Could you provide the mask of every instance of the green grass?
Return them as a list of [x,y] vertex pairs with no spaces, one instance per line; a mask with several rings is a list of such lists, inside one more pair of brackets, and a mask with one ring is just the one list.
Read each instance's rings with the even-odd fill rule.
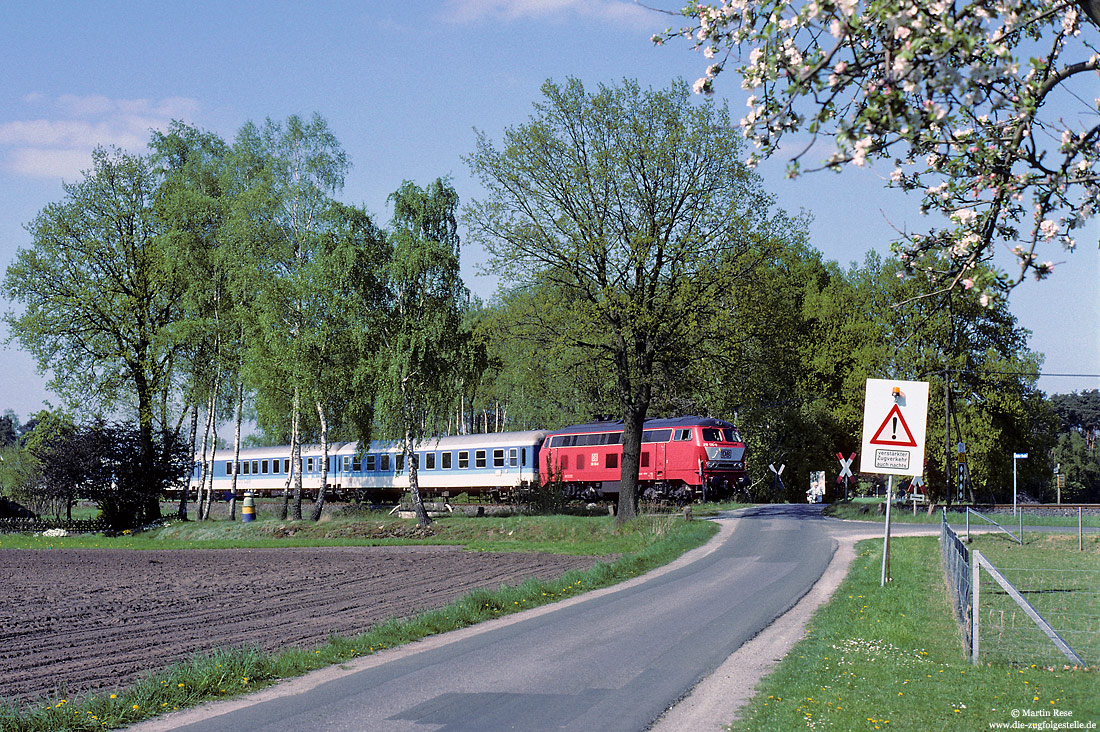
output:
[[[1100,723],[1100,674],[1095,670],[1052,670],[1038,667],[974,666],[965,658],[961,633],[948,604],[937,538],[894,539],[891,544],[891,582],[880,588],[881,541],[860,542],[850,572],[831,600],[814,615],[805,637],[763,682],[730,730],[892,730],[987,730],[991,723],[1013,723],[1012,710],[1059,711],[1073,715],[1060,719]],[[1038,544],[1014,549],[1032,553],[1028,561],[1045,562],[1042,554],[1067,553]],[[1096,566],[1095,553],[1069,561]],[[997,537],[982,537],[981,545],[994,547]],[[1020,722],[1044,719],[1020,717]]]
[[[598,564],[590,570],[571,572],[552,582],[529,580],[516,587],[477,590],[446,607],[422,613],[412,618],[391,620],[353,638],[335,637],[318,649],[291,649],[273,655],[254,648],[220,649],[150,675],[136,685],[108,694],[79,699],[69,697],[62,689],[48,699],[26,704],[0,702],[0,730],[7,732],[36,732],[116,728],[169,711],[213,699],[237,695],[293,676],[433,635],[574,596],[628,579],[667,563],[711,538],[719,530],[715,523],[667,516],[639,518],[620,527],[605,518],[527,517],[520,519],[446,519],[438,524],[454,523],[469,545],[499,548],[504,546],[553,548],[567,553],[567,543],[580,536],[587,550],[601,555],[626,553],[617,560]],[[118,538],[119,543],[151,542],[157,539],[148,535]],[[483,527],[487,538],[475,539],[477,526]],[[548,536],[559,536],[557,546]]]
[[682,521],[679,514],[648,516],[620,527],[611,516],[580,517],[553,516],[469,517],[457,515],[436,519],[427,530],[417,528],[415,520],[393,518],[383,511],[352,517],[325,519],[319,522],[263,520],[248,523],[224,521],[190,522],[170,521],[167,526],[149,531],[112,537],[96,534],[50,537],[28,534],[0,534],[0,549],[105,548],[143,550],[213,549],[430,544],[458,545],[473,551],[541,552],[594,556],[618,555],[637,551],[647,544],[650,534],[665,524]]
[[[884,523],[885,517],[877,513],[882,498],[833,503],[825,508],[824,515],[846,520],[857,520]],[[941,513],[938,509],[928,515],[927,506],[918,505],[915,517],[909,504],[903,508],[896,505],[891,509],[891,520],[901,523],[939,524],[941,520]],[[1024,526],[1043,526],[1077,527],[1077,516],[1045,516],[1024,512]],[[1001,525],[1013,530],[1018,524],[1018,518],[1004,514],[983,513]],[[953,525],[964,525],[966,521],[966,511],[948,510],[947,519]],[[1084,515],[1081,523],[1087,528],[1100,528],[1100,516],[1092,515]],[[992,526],[978,517],[971,516],[971,525],[975,527]]]

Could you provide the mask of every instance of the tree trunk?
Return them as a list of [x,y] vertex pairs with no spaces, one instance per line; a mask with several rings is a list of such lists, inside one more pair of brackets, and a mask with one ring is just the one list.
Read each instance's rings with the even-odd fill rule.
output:
[[641,441],[646,411],[628,407],[624,416],[624,429],[619,493],[616,520],[619,525],[637,516],[638,494],[638,477],[640,469]]
[[[294,499],[292,516],[293,520],[300,521],[302,518],[302,513],[301,504],[302,500],[303,478],[301,470],[300,440],[299,438],[298,455],[299,470],[297,471],[294,483]],[[293,405],[293,424],[296,432],[300,432],[301,395],[297,385],[294,390]]]
[[216,458],[217,442],[218,438],[217,427],[217,418],[216,414],[217,406],[217,390],[219,385],[217,379],[215,379],[213,394],[211,400],[211,448],[209,476],[209,483],[206,496],[206,503],[203,512],[204,520],[210,519],[214,496],[214,465]]
[[286,521],[288,517],[288,507],[291,483],[295,481],[300,491],[302,463],[298,418],[297,412],[292,418],[291,443],[291,471],[284,486],[280,516],[280,521]]
[[328,475],[328,464],[329,456],[328,433],[327,421],[323,407],[320,401],[316,401],[316,406],[321,430],[320,433],[323,457],[322,478],[313,510],[311,514],[311,520],[315,522],[320,520],[326,496]]
[[207,478],[212,466],[207,458],[210,441],[214,411],[213,393],[207,401],[207,416],[204,429],[199,487],[196,499],[197,520],[201,521],[206,519],[205,510],[205,492],[207,488]]
[[235,428],[233,470],[230,488],[231,493],[230,504],[230,521],[236,521],[235,513],[237,489],[237,479],[240,464],[239,457],[241,442],[241,429],[243,414],[244,382],[242,377],[238,376],[237,403],[235,409]]
[[404,432],[403,449],[407,468],[409,473],[410,494],[419,527],[427,527],[431,525],[431,520],[426,511],[418,488],[418,467],[412,447],[411,431],[406,428]]
[[[192,405],[192,410],[189,445],[193,474],[193,466],[194,456],[196,452],[197,422],[198,404]],[[190,486],[190,475],[181,492],[181,497],[177,513],[178,519],[186,521],[188,518],[188,502]]]

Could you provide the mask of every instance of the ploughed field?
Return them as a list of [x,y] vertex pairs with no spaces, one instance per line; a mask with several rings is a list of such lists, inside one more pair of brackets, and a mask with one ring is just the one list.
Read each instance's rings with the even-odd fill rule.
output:
[[50,694],[62,683],[70,696],[122,686],[144,674],[210,648],[248,644],[271,650],[289,646],[313,647],[325,643],[332,633],[352,636],[387,618],[410,616],[422,610],[445,605],[476,588],[520,583],[527,578],[553,579],[571,569],[589,569],[599,558],[526,553],[478,553],[445,546],[405,546],[212,550],[139,551],[104,549],[0,550],[0,697],[28,699]]

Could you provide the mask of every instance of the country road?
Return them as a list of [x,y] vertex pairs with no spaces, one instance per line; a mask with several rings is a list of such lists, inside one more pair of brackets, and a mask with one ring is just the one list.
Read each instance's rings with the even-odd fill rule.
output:
[[[328,730],[334,732],[473,732],[557,730],[643,732],[747,642],[794,605],[821,577],[841,542],[881,530],[880,525],[863,526],[822,518],[816,506],[781,505],[753,508],[722,520],[723,530],[717,538],[665,568],[623,584],[570,600],[433,638],[293,680],[248,697],[208,705],[131,727],[134,732],[185,730],[191,732]],[[899,527],[899,533],[929,533],[929,527]]]

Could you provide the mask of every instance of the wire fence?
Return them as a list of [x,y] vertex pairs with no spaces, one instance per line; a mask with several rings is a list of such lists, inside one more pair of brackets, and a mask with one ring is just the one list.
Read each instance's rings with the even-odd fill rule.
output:
[[970,615],[971,593],[971,569],[968,549],[946,521],[945,511],[941,516],[941,533],[940,537],[941,551],[950,597],[956,618],[962,628],[968,656],[971,651],[971,632]]
[[[975,613],[980,636],[980,660],[984,662],[1055,667],[1080,662],[1088,666],[1100,666],[1100,570],[1037,568],[987,568],[988,560],[982,557],[983,571],[978,572],[979,583]],[[1008,584],[1004,587],[995,577],[997,571]],[[1062,643],[1070,649],[1069,653],[1060,647]],[[1036,621],[1029,608],[1042,620]]]

